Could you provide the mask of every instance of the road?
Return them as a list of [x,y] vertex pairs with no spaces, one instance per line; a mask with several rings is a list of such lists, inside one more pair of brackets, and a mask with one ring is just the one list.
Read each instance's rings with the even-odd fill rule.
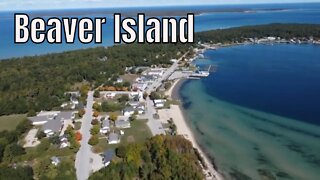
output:
[[153,102],[149,97],[147,97],[146,102],[146,113],[145,115],[148,120],[147,124],[149,127],[153,135],[165,134],[165,132],[162,125],[160,121],[155,119],[153,116],[156,112],[156,108],[155,110]]
[[[147,124],[149,127],[153,135],[164,134],[165,134],[165,132],[162,125],[160,121],[155,119],[153,116],[156,112],[153,102],[149,97],[147,97],[146,102],[146,112],[145,116],[148,120]],[[185,53],[180,59],[175,62],[165,71],[163,76],[157,79],[151,84],[146,88],[146,92],[149,94],[153,91],[154,91],[159,87],[162,85],[162,81],[164,81],[168,79],[174,72],[178,67],[180,65],[178,64],[181,59],[186,56],[187,53]]]
[[76,155],[76,159],[75,164],[76,170],[77,180],[87,180],[90,174],[91,168],[90,161],[91,153],[92,155],[91,147],[88,143],[90,136],[91,123],[93,111],[92,107],[93,103],[93,91],[89,91],[91,92],[88,92],[87,105],[85,109],[86,112],[82,119],[82,123],[80,131],[82,135],[81,146],[77,154]]

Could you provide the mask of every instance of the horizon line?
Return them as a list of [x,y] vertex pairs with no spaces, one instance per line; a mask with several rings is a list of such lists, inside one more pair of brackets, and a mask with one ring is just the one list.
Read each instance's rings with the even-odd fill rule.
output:
[[312,2],[308,1],[310,2],[288,2],[284,3],[280,2],[274,2],[270,3],[266,2],[260,3],[253,2],[255,3],[241,3],[213,4],[205,4],[185,5],[157,5],[149,6],[151,5],[141,6],[117,6],[99,7],[95,7],[85,8],[81,7],[69,8],[57,8],[49,9],[51,8],[37,9],[20,9],[4,10],[0,10],[0,12],[4,12],[21,11],[49,11],[68,10],[79,10],[98,9],[103,9],[114,8],[118,9],[125,8],[147,8],[166,7],[181,7],[208,6],[225,6],[244,5],[270,5],[275,4],[273,5],[286,4],[320,4],[320,2]]

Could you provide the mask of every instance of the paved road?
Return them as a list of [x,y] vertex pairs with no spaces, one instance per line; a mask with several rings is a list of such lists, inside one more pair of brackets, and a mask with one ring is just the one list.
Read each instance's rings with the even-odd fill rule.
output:
[[[156,110],[152,101],[149,97],[147,97],[146,102],[146,112],[145,116],[148,120],[147,124],[149,127],[153,135],[164,134],[165,134],[165,132],[161,123],[159,120],[154,119],[153,115],[156,113]],[[162,82],[163,81],[168,79],[174,72],[178,67],[180,65],[178,64],[181,59],[186,56],[187,53],[186,53],[177,61],[170,66],[164,73],[164,75],[155,81],[147,87],[146,91],[149,95],[152,91],[154,91],[159,87],[161,86]]]
[[92,109],[93,101],[93,91],[89,91],[91,92],[88,92],[87,105],[85,109],[86,113],[82,119],[82,125],[80,131],[82,135],[81,146],[77,154],[76,155],[76,160],[75,162],[77,179],[80,180],[87,180],[90,174],[91,169],[90,160],[91,151],[91,147],[88,143],[90,136],[91,123],[93,111]]
[[155,110],[154,105],[152,101],[149,97],[147,97],[146,102],[146,110],[147,110],[145,115],[148,120],[147,124],[149,127],[153,135],[165,134],[165,132],[160,121],[160,120],[153,119],[155,118],[153,116],[156,112],[156,108]]

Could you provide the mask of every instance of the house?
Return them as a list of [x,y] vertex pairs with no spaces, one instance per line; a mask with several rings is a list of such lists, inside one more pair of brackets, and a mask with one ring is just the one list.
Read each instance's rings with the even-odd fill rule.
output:
[[135,91],[139,91],[137,90],[142,91],[143,91],[147,88],[147,84],[145,83],[133,83],[132,85],[132,89]]
[[116,93],[107,93],[106,96],[106,98],[112,99],[113,98],[116,96]]
[[62,130],[64,123],[64,121],[73,120],[75,117],[74,112],[68,111],[63,112],[57,111],[40,111],[37,116],[27,118],[32,122],[33,125],[42,125],[41,130],[49,136],[54,135],[52,134],[58,133]]
[[126,105],[129,105],[134,108],[137,108],[140,104],[140,102],[138,101],[130,101],[126,103],[128,104]]
[[154,102],[154,106],[158,108],[160,108],[164,107],[166,100],[164,99],[155,99]]
[[105,167],[108,166],[113,158],[114,154],[114,151],[110,149],[109,149],[105,151],[102,156],[103,156],[103,163]]
[[106,93],[105,97],[106,95],[106,99],[107,98],[111,99],[115,97],[116,95],[116,93]]
[[106,117],[106,119],[102,121],[102,123],[101,127],[100,132],[104,134],[108,132],[110,129],[110,122]]
[[127,128],[131,128],[131,126],[130,121],[122,119],[119,119],[115,121],[115,124],[116,128],[121,128],[122,129]]
[[130,94],[131,98],[135,101],[138,101],[143,98],[143,92],[141,91],[137,91],[135,92],[131,92]]
[[135,112],[137,112],[139,114],[143,114],[145,111],[145,109],[143,105],[138,106],[135,110]]
[[108,143],[111,144],[116,144],[120,143],[120,138],[118,134],[116,133],[110,133],[108,137]]
[[157,108],[161,108],[164,107],[165,103],[163,102],[159,102],[161,103],[155,103],[155,107]]
[[128,106],[124,108],[123,111],[123,115],[126,116],[130,116],[134,114],[135,113],[135,109],[131,106]]
[[153,68],[152,70],[151,68],[147,74],[148,75],[155,76],[159,76],[157,77],[163,76],[164,72],[164,70],[162,69],[157,68]]
[[52,164],[56,166],[60,164],[60,158],[56,157],[57,156],[53,156],[49,159],[51,159],[51,164]]

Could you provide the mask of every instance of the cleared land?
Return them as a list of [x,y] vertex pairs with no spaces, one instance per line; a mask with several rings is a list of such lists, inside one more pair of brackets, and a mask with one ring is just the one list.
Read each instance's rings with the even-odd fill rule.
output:
[[27,117],[25,116],[27,115],[21,114],[19,115],[14,115],[4,116],[0,116],[0,132],[6,130],[10,131],[15,129],[18,124]]
[[103,138],[99,139],[99,143],[93,147],[93,152],[98,153],[104,152],[107,149],[114,149],[118,147],[120,145],[125,145],[129,143],[138,143],[143,142],[148,138],[152,137],[151,131],[150,130],[146,123],[148,121],[146,120],[136,120],[132,122],[131,123],[131,128],[125,129],[123,129],[125,135],[121,136],[121,140],[119,144],[115,144],[109,145],[106,138]]

